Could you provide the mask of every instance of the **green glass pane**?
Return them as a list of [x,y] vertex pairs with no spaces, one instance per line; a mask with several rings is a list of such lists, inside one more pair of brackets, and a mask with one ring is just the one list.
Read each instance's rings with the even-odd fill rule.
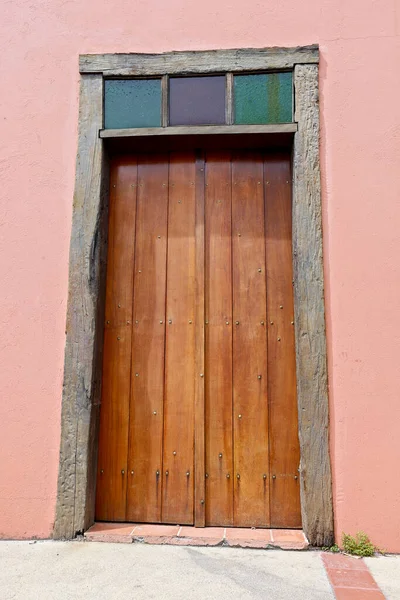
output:
[[281,123],[292,122],[292,73],[288,72],[283,73],[272,73],[267,75],[267,123]]
[[161,81],[156,79],[150,80],[105,80],[105,128],[110,129],[147,127],[157,127],[161,126]]
[[248,75],[234,76],[234,122],[237,124],[263,124],[292,122],[292,72],[278,73]]

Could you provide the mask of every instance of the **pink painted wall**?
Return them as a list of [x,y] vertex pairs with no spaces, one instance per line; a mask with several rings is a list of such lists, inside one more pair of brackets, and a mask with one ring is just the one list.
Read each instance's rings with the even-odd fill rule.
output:
[[69,243],[77,134],[79,53],[122,52],[162,52],[167,50],[304,45],[318,42],[321,50],[321,98],[323,205],[331,417],[331,442],[334,482],[335,521],[338,534],[364,529],[376,544],[400,553],[400,315],[400,66],[400,0],[270,0],[138,1],[18,0],[3,3],[0,23],[2,92],[0,96],[0,283],[0,536],[17,538],[50,536],[54,517],[58,461]]

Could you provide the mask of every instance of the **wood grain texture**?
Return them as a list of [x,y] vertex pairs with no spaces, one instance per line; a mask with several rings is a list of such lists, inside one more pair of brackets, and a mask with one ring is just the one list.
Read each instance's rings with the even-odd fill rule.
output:
[[107,76],[148,76],[170,74],[189,74],[217,72],[237,72],[257,70],[291,69],[295,64],[314,63],[319,63],[319,53],[318,44],[308,46],[288,48],[275,47],[255,49],[239,49],[200,51],[183,51],[158,54],[85,54],[79,56],[79,67],[81,73],[102,73]]
[[98,419],[101,388],[101,373],[104,319],[104,300],[107,224],[108,165],[102,142],[97,135],[102,125],[103,95],[103,81],[101,75],[92,75],[81,79],[80,86],[78,144],[69,263],[69,283],[61,425],[60,459],[56,513],[53,537],[58,538],[71,538],[91,525],[94,517]]
[[195,431],[194,450],[195,470],[194,523],[196,527],[204,527],[206,523],[205,488],[205,379],[208,375],[205,371],[205,333],[204,329],[205,313],[205,216],[204,200],[205,180],[205,164],[203,152],[198,152],[196,157],[195,186]]
[[333,518],[331,473],[329,453],[329,414],[327,376],[323,260],[319,148],[318,65],[297,65],[294,72],[294,82],[296,103],[295,118],[299,127],[294,140],[293,219],[294,290],[297,388],[301,461],[300,468],[300,482],[303,528],[311,544],[319,546],[330,546],[333,542]]
[[233,487],[234,483],[233,464],[232,409],[232,286],[231,219],[231,154],[226,152],[207,152],[206,159],[205,216],[206,230],[206,364],[206,469],[208,476],[206,482],[207,493],[206,500],[206,525],[233,526]]
[[270,454],[270,499],[271,527],[297,528],[301,527],[301,517],[298,467],[300,459],[299,450],[296,386],[296,370],[294,328],[292,245],[292,211],[290,154],[267,156],[264,162],[265,190],[265,225],[266,247],[267,289],[268,357],[269,444]]
[[192,524],[194,519],[193,509],[194,491],[194,393],[195,371],[195,260],[195,158],[193,153],[179,154],[171,154],[170,165],[168,229],[166,335],[164,422],[163,493],[162,521],[167,523]]
[[162,136],[213,135],[227,134],[232,135],[259,133],[271,134],[280,133],[295,133],[298,127],[296,123],[287,123],[283,124],[245,125],[213,125],[191,126],[176,126],[143,128],[119,129],[101,129],[99,136],[104,139],[111,138]]
[[[128,471],[127,520],[139,522],[161,522],[163,425],[164,379],[166,264],[168,204],[168,155],[144,156],[138,157],[138,178],[135,263],[134,268],[133,331]],[[126,241],[133,237],[132,230]]]
[[108,521],[124,521],[126,517],[126,498],[131,361],[133,277],[135,237],[137,164],[129,158],[111,160],[110,197],[106,293],[104,350],[97,473],[96,519]]
[[269,525],[268,446],[267,360],[267,342],[265,325],[260,324],[266,321],[266,293],[263,170],[262,154],[238,154],[232,161],[232,223],[233,304],[233,398],[234,456],[234,524],[243,527],[265,527]]

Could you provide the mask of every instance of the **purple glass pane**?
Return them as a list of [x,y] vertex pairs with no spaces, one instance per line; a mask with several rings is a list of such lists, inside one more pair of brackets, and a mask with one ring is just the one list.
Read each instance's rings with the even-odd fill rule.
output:
[[169,125],[202,125],[225,124],[225,76],[212,76],[210,77],[194,77],[170,78],[169,83]]

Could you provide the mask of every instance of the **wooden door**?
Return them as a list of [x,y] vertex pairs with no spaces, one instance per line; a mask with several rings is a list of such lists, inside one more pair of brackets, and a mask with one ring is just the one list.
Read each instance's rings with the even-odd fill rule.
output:
[[202,155],[189,152],[165,155],[131,156],[113,159],[111,180],[103,382],[96,504],[96,519],[104,520],[254,527],[301,527],[298,479],[299,452],[298,448],[292,286],[290,156],[267,155],[260,152],[207,152]]

